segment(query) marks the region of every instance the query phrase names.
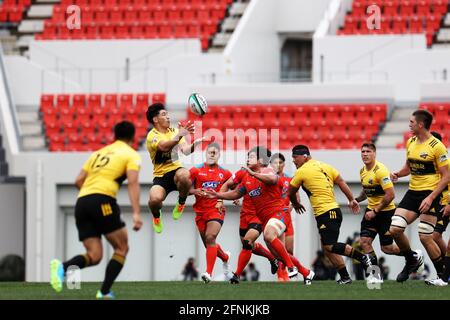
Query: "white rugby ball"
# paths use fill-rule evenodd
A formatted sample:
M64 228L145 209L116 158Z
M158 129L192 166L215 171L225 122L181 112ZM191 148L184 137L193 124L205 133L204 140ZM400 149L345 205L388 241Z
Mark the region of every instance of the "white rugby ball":
M207 111L207 102L205 98L201 95L197 93L193 93L189 96L188 103L188 104L192 112L198 115L203 116Z

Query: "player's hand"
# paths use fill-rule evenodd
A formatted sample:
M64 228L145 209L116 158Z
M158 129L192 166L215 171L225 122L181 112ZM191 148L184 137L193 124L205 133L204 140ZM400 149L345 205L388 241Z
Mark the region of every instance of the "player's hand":
M352 213L357 214L359 213L360 209L359 203L354 199L348 203L349 208L351 209Z
M425 213L429 212L430 209L433 201L430 196L427 196L421 203L420 208L419 206L419 211L421 214L425 214Z
M365 219L370 221L371 219L375 218L376 215L374 211L367 211L365 214Z
M204 197L205 195L205 193L203 189L194 189L193 193L195 196Z
M246 169L248 173L250 176L253 176L257 173L255 172L249 168L247 167Z
M218 199L218 193L214 190L211 189L207 190L203 190L204 194L204 197L211 199Z
M297 214L302 214L306 212L306 208L300 203L297 205L292 205Z
M450 216L450 204L447 205L441 209L441 212L443 212L443 216Z
M190 120L184 123L180 122L178 122L179 135L185 137L183 136L188 136L186 135L195 133L195 127L193 123L192 124Z
M134 222L133 229L135 231L139 231L141 228L143 224L142 218L140 213L133 213L133 224Z
M397 182L399 177L398 178L398 173L396 172L392 172L390 175L390 177L392 181L393 182Z
M233 200L233 204L237 206L240 206L241 204L240 199L235 199L237 200Z
M216 206L215 204L215 208L219 211L217 212L222 213L225 209L225 207L223 201L217 201Z

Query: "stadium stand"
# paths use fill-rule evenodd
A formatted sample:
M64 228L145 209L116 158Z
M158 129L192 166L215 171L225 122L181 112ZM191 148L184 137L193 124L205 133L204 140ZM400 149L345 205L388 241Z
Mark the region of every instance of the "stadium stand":
M139 147L148 131L148 122L142 115L146 112L149 103L158 101L165 102L165 95L161 93L150 94L145 93L141 94L57 94L45 94L41 96L40 113L45 130L48 147L50 151L86 151L93 150L113 141L113 134L112 129L115 123L121 120L131 120L135 125L137 130L135 148Z
M307 141L312 149L352 149L359 148L362 142L376 139L379 131L387 119L387 104L329 104L325 105L317 104L275 104L273 105L222 105L210 106L207 114L200 118L188 109L188 120L202 121L204 131L213 128L221 130L224 135L227 129L280 129L280 149L287 149L302 140ZM245 148L250 147L258 141L246 141Z
M449 145L450 143L450 134L449 136L450 128L450 102L422 102L418 108L423 109L430 111L434 117L432 127L432 131L438 131L442 136L444 144ZM411 137L411 133L408 131L404 133L403 138L403 142L398 143L396 147L399 149L405 148L407 140Z
M158 38L162 39L171 38L200 38L203 50L208 49L213 35L217 32L219 27L226 15L229 7L233 0L147 0L63 0L60 4L54 6L52 18L44 21L44 29L42 33L36 34L35 38L39 40L74 39L149 39ZM71 30L66 27L66 17L65 8L71 4L78 4L81 8L82 24L81 29L75 29Z
M24 11L31 5L31 0L4 0L0 7L0 22L5 22L18 23L22 21Z
M438 32L442 25L443 19L448 11L449 0L395 0L391 1L385 0L354 0L352 6L352 10L346 14L344 26L338 31L338 35L396 34L417 33L426 33L427 45L431 46L435 40ZM366 13L367 7L373 4L377 5L382 9L381 24L381 28L372 30L368 29L366 22Z

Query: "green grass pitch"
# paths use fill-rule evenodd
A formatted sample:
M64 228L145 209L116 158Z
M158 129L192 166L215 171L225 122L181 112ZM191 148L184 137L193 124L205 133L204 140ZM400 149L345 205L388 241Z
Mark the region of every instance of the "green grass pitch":
M364 281L356 281L350 285L338 285L333 281L316 281L310 286L306 286L301 282L280 283L274 282L242 282L238 285L234 285L224 282L214 282L207 284L197 281L195 282L118 282L114 284L113 289L118 299L180 300L295 300L347 299L351 300L360 299L367 300L382 299L389 300L393 299L410 300L450 300L450 287L429 287L422 281L408 281L404 283L397 283L393 281L385 281L380 290L369 290ZM69 290L65 287L62 293L55 293L48 283L0 283L0 299L17 299L22 300L33 299L44 300L51 299L55 300L64 299L94 299L96 291L100 288L101 283L87 282L81 284L81 290Z

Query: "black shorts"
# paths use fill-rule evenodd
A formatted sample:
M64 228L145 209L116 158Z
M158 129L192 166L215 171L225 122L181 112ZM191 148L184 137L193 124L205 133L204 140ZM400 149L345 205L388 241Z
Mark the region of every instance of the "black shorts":
M393 238L389 232L392 217L395 213L395 209L379 212L374 218L367 221L364 214L361 224L361 228L360 237L368 237L374 239L378 233L379 237L380 245L383 246L391 245L393 242ZM372 211L368 207L365 212ZM377 230L375 231L369 229L371 229Z
M434 231L437 232L441 234L445 232L448 225L449 224L450 216L443 216L443 212L440 211L443 207L441 204L437 213L437 222Z
M158 185L164 188L166 192L167 196L170 192L178 190L174 180L175 175L178 170L182 168L183 167L181 167L174 170L168 172L161 177L154 177L153 181L153 185Z
M418 191L408 190L398 206L398 208L402 208L414 212L418 215L420 215L419 208L422 202L426 197L433 192L429 190ZM430 209L426 214L436 216L439 208L440 197L437 197L433 202Z
M259 232L259 234L262 234L262 225L258 223L250 223L247 228L240 228L239 231L240 237L245 237L246 233L251 229L253 229Z
M321 237L321 241L323 245L331 245L337 243L339 236L340 228L342 221L342 213L340 208L335 208L315 217L317 225L318 230Z
M116 199L106 195L100 194L93 194L78 198L75 207L75 219L80 241L93 237L101 238L101 235L107 234L117 230L125 226L125 223L121 220L120 213L120 209L117 204Z

